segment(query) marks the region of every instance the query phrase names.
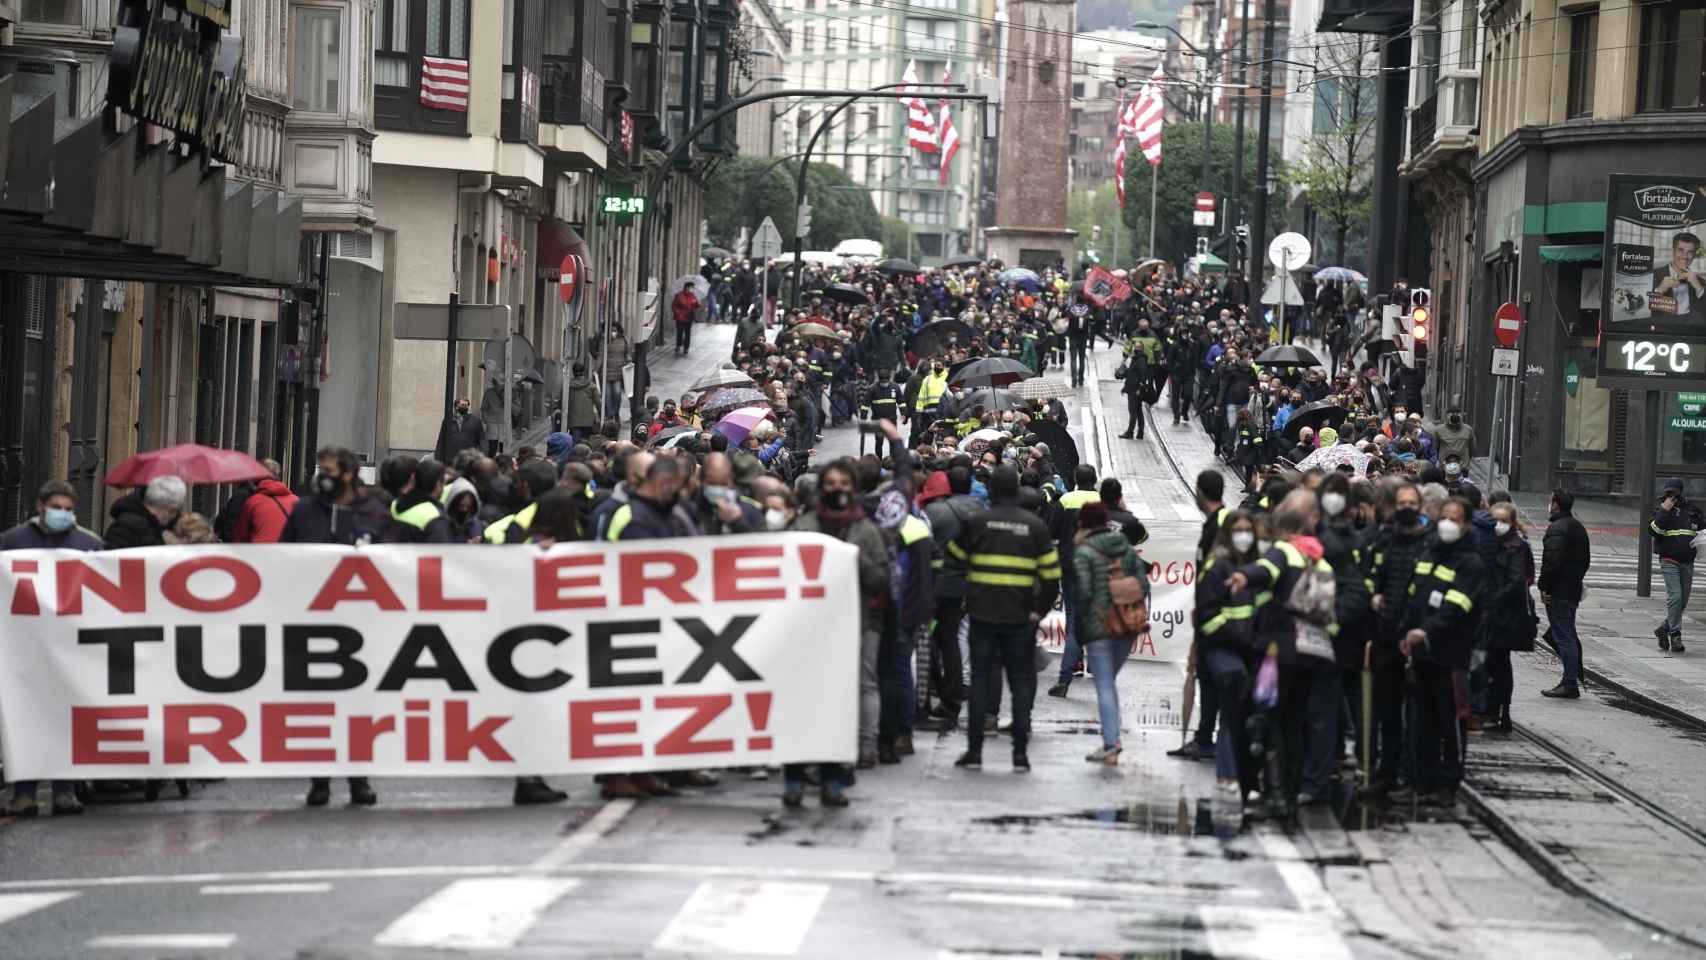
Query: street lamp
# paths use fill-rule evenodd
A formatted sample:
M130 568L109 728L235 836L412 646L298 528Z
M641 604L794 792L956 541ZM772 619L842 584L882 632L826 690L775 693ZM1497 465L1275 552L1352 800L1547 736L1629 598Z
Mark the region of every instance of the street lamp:
M738 91L733 95L738 98L752 92L762 84L769 83L785 83L788 79L785 75L779 74L774 74L767 76L755 79L743 90Z

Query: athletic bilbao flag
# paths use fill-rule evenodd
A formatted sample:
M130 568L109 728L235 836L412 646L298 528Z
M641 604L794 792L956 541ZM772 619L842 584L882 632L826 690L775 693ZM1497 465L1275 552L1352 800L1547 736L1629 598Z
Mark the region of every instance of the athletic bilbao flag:
M1161 141L1164 112L1164 105L1160 82L1164 76L1159 63L1147 84L1142 89L1138 97L1128 108L1131 118L1130 133L1136 140L1141 151L1152 166L1158 166L1161 161Z
M960 145L960 138L950 116L950 100L942 99L940 107L939 135L941 155L940 168L940 182L945 186L948 182L951 162ZM944 69L943 83L951 83L950 70Z
M1125 205L1125 162L1127 153L1126 146L1128 107L1124 100L1122 91L1120 105L1116 112L1116 146L1114 152L1114 167L1116 196L1119 207L1123 209Z
M908 145L924 152L934 153L939 150L936 126L929 108L921 97L911 96L902 100L907 112ZM919 81L915 61L909 61L902 78L906 92L916 93Z

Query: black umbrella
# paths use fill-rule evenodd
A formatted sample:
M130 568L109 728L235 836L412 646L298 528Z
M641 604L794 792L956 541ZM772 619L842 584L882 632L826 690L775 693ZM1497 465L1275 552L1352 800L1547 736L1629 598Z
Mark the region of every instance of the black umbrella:
M910 337L907 346L907 351L917 357L934 356L945 352L951 337L961 344L969 344L975 336L975 331L969 323L956 319L944 319L927 324Z
M1348 409L1337 403L1326 399L1305 404L1296 409L1287 421L1282 433L1286 437L1295 439L1301 429L1306 426L1313 428L1318 433L1323 426L1336 428L1345 421L1349 414Z
M1263 366L1282 367L1310 367L1323 365L1319 358L1306 348L1294 345L1278 344L1269 347L1256 357L1254 362Z
M961 387L1002 386L1035 376L1035 372L1019 361L1002 357L978 358L950 375L950 383Z
M701 257L708 259L730 259L734 256L730 251L719 247L709 247L701 250Z
M1028 429L1050 448L1050 459L1054 464L1056 473L1070 483L1080 459L1078 450L1068 431L1053 420L1043 418L1031 420Z
M979 265L983 263L983 259L973 255L965 254L947 258L942 262L941 267L948 269Z
M912 261L902 258L895 257L886 259L876 264L876 269L884 273L905 274L916 274L920 272L920 268Z
M1007 390L995 387L981 386L974 389L968 389L961 399L959 411L962 416L980 409L986 412L1016 411L1029 409L1031 403L1027 399L1014 395Z
M854 285L845 283L833 283L817 293L828 299L841 303L853 305L863 305L869 303L869 298L863 289Z

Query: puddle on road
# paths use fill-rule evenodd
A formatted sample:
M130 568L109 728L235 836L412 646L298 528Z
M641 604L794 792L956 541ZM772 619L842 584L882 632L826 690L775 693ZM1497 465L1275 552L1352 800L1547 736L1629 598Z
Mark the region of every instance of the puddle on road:
M1005 828L1014 827L1026 830L1042 826L1105 825L1110 828L1160 836L1214 837L1224 840L1234 839L1245 831L1236 808L1218 809L1208 797L1191 800L1182 797L1175 803L1136 803L1056 813L1030 814L1005 814L973 819L974 823ZM1243 854L1235 855L1229 848L1226 853L1229 859L1240 859Z
M1601 691L1596 691L1599 699L1607 705L1619 710L1640 716L1648 720L1674 734L1698 743L1706 743L1706 732L1696 727L1681 723L1675 719L1640 702L1616 693Z

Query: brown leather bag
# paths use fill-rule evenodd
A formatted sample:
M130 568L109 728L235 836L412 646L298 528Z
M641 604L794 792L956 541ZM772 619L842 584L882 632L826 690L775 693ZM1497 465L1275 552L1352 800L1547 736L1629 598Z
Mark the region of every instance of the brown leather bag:
M1150 629L1148 603L1143 583L1139 578L1125 573L1119 558L1108 558L1106 562L1110 603L1102 618L1103 633L1110 638L1133 638Z

